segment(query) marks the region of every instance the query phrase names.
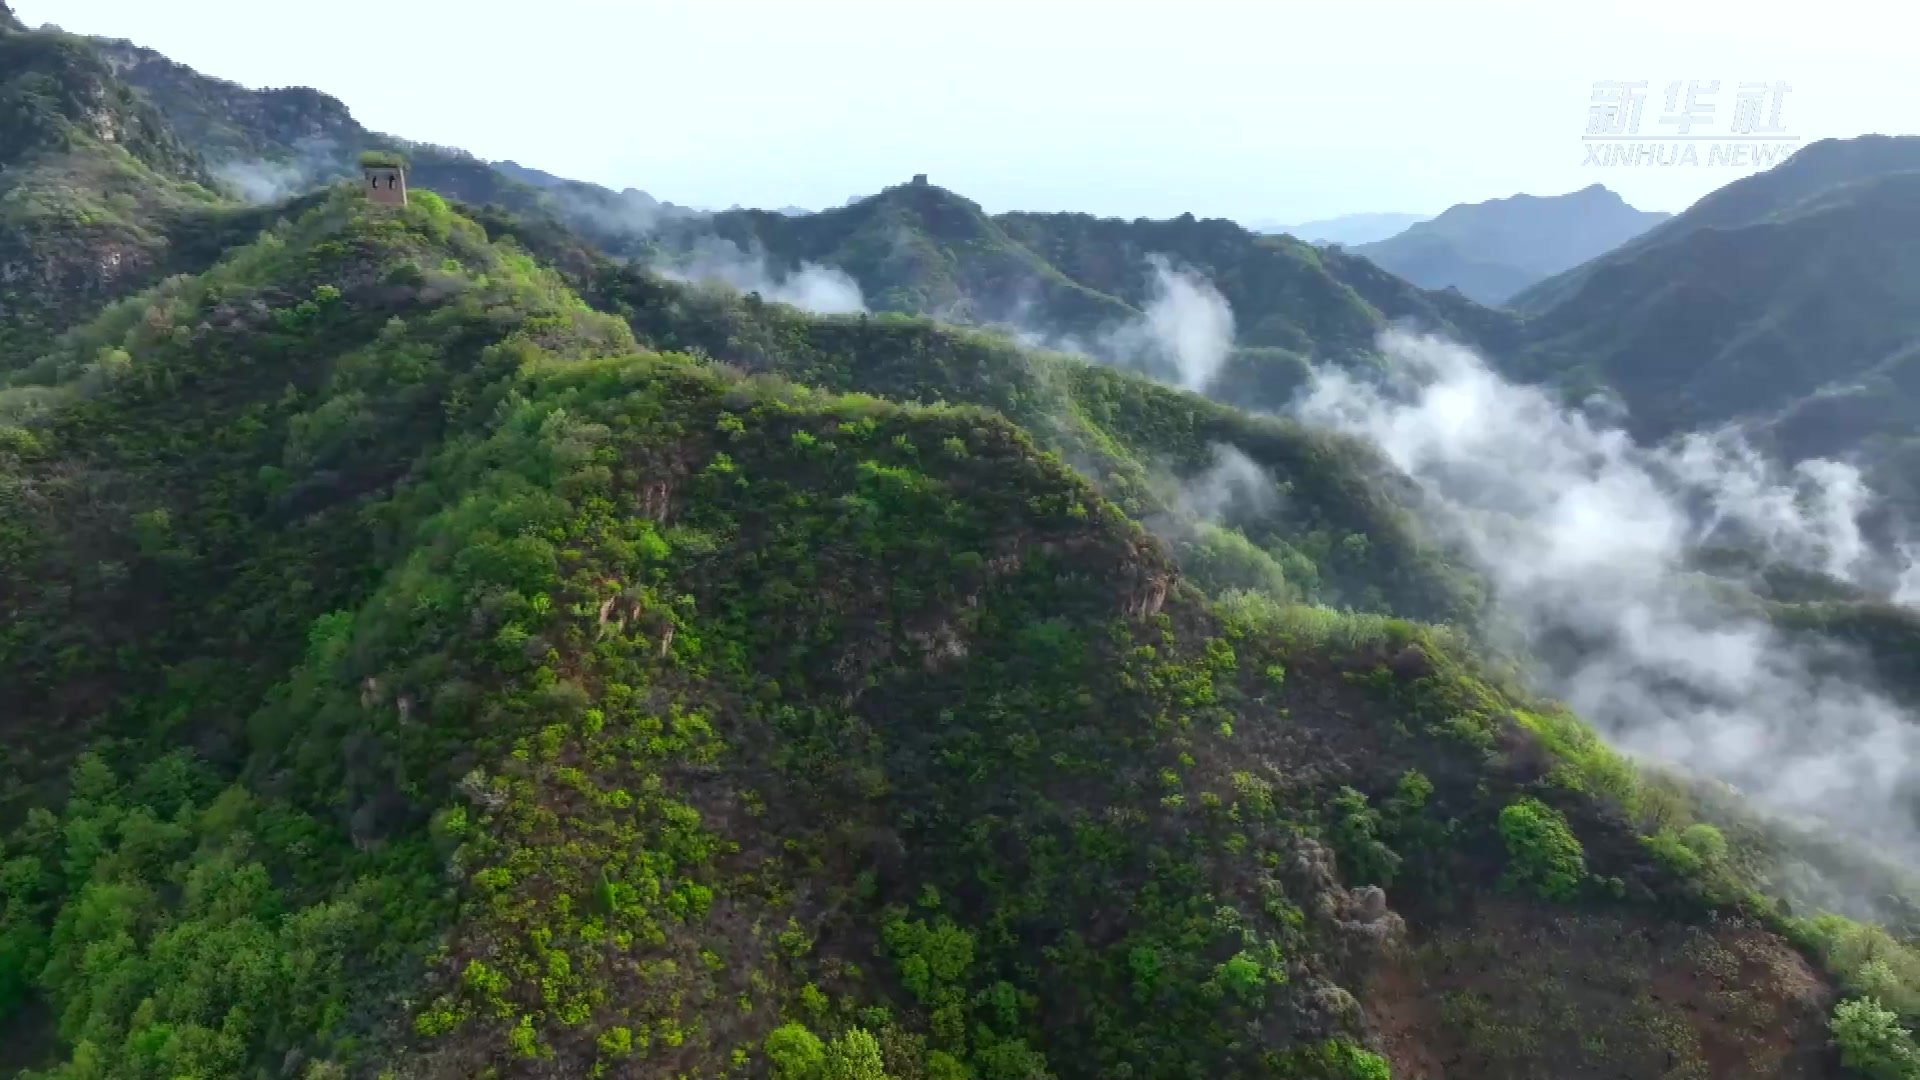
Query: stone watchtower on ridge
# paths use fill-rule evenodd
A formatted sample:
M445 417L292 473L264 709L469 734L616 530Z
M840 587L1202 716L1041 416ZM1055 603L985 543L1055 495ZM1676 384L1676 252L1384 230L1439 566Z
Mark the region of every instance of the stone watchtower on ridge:
M360 161L363 177L364 190L371 201L385 205L404 206L408 203L404 160L397 155L374 152L362 154Z

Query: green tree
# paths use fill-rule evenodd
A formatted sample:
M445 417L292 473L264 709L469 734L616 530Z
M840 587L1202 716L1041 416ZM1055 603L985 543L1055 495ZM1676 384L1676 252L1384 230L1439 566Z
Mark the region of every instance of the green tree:
M1509 855L1508 886L1528 887L1546 899L1567 899L1573 896L1586 876L1583 848L1561 813L1536 799L1527 796L1510 804L1499 815L1499 829Z
M1370 806L1364 794L1351 787L1343 787L1332 801L1333 819L1330 838L1336 853L1346 869L1349 883L1384 886L1392 884L1399 867L1400 857L1380 839L1381 813Z
M855 1027L842 1034L826 1049L823 1080L889 1080L884 1068L884 1061L879 1043L875 1036L866 1029Z
M1874 1080L1915 1080L1920 1077L1920 1049L1915 1046L1910 1030L1900 1025L1898 1016L1873 998L1855 998L1837 1004L1830 1024L1844 1065Z
M810 1080L821 1075L827 1060L827 1051L821 1040L805 1026L796 1022L790 1022L773 1030L766 1038L763 1048L772 1064L773 1074L776 1080Z

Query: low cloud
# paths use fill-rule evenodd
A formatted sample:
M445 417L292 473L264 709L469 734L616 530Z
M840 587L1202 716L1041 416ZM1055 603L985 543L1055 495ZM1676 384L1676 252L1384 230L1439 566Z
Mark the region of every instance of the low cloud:
M709 213L658 200L646 192L630 187L617 192L592 185L562 180L542 187L562 219L572 226L603 241L629 241L647 239L669 223L689 221L710 217Z
M1277 486L1268 472L1235 446L1217 443L1212 449L1215 461L1207 470L1182 482L1176 502L1185 515L1209 522L1219 522L1263 516L1276 509L1280 498Z
M1118 359L1140 361L1171 369L1173 380L1186 389L1204 393L1225 363L1235 340L1235 321L1230 305L1208 278L1191 268L1175 267L1165 255L1154 254L1147 259L1152 276L1143 318L1108 334L1101 343L1104 352Z
M1732 432L1695 436L1665 448L1640 448L1618 427L1560 407L1539 389L1508 383L1460 345L1395 332L1380 341L1404 379L1396 385L1364 383L1336 369L1319 370L1298 408L1303 418L1369 438L1421 485L1442 527L1454 531L1490 578L1501 608L1541 659L1550 688L1625 749L1728 782L1778 810L1843 824L1914 859L1920 729L1878 689L1850 676L1834 655L1788 640L1760 616L1727 603L1686 567L1689 552L1701 543L1732 538L1760 545L1778 560L1856 578L1885 565L1863 538L1858 519L1872 499L1856 470L1836 462L1813 462L1785 471L1752 451Z
M1227 361L1235 342L1235 321L1231 306L1209 279L1194 269L1175 266L1167 256L1155 253L1146 258L1146 267L1151 276L1146 300L1140 317L1089 335L1061 333L1036 319L1038 304L1031 290L1023 293L1007 312L992 322L1026 347L1076 354L1134 370L1199 393L1205 393Z
M249 203L270 204L306 193L346 173L346 156L339 142L329 138L307 137L295 142L290 156L228 161L213 165L212 170L216 178L227 185Z
M1902 568L1897 577L1891 598L1895 603L1911 607L1920 605L1920 546L1902 544L1901 549Z
M1704 500L1708 513L1700 528L1702 539L1730 538L1757 544L1778 560L1855 582L1873 575L1879 561L1859 524L1874 500L1860 470L1851 464L1821 459L1807 460L1786 471L1748 445L1735 428L1708 435L1690 434L1658 459L1676 479L1680 490Z
M707 235L677 257L653 261L650 268L666 277L682 281L724 284L739 291L758 293L763 299L787 304L818 314L862 313L867 310L859 285L848 275L839 269L803 261L794 271L783 273L772 270L763 251L747 252L732 242Z

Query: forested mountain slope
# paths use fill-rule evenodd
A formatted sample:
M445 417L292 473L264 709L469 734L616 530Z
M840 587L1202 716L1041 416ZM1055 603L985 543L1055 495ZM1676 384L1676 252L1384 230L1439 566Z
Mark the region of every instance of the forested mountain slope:
M1092 335L1139 315L1150 301L1155 278L1149 258L1158 255L1198 273L1220 291L1234 312L1237 345L1281 348L1300 355L1344 356L1369 349L1375 334L1389 320L1403 319L1477 340L1505 340L1508 320L1456 297L1422 292L1362 261L1281 236L1259 236L1229 221L1186 216L1165 221L1101 219L1086 215L1012 213L988 217L977 205L934 184L917 181L888 188L874 197L797 219L761 211L727 212L668 233L664 246L688 246L708 229L785 267L812 260L849 271L875 308L983 322L1004 322L1055 337Z
M55 327L124 290L149 281L167 256L167 230L182 218L209 207L215 197L199 183L207 179L197 160L151 108L112 76L109 68L84 41L62 35L24 33L10 15L0 18L0 347L23 348L45 341Z
M618 193L512 165L492 166L458 151L366 133L336 100L309 89L249 90L200 74L124 42L101 42L96 48L224 179L289 193L343 172L362 148L406 149L416 182L474 205L496 204L520 216L560 220L607 252L649 263L672 263L717 244L772 278L811 263L849 274L869 308L1009 327L1030 338L1124 360L1126 336L1143 323L1163 281L1154 259L1216 289L1232 314L1230 350L1209 383L1215 398L1266 410L1285 406L1316 359L1366 365L1381 327L1408 324L1477 345L1511 374L1561 385L1576 397L1604 386L1627 403L1636 433L1655 438L1731 419L1766 423L1787 455L1868 449L1886 486L1895 486L1908 437L1899 372L1912 337L1903 319L1902 173L1920 167L1915 138L1870 137L1812 143L1778 167L1734 183L1681 215L1515 298L1524 321L1449 292L1416 288L1359 255L1324 250L1213 220L1125 221L1070 214L987 214L965 198L925 182L905 183L843 207L801 217L757 210L697 216L633 189ZM1514 208L1500 200L1454 211L1456 229L1429 221L1413 232L1480 235L1507 259L1564 265L1590 237L1593 213L1536 243L1473 222ZM1606 236L1615 240L1642 227L1643 216L1631 220ZM1563 198L1584 206L1592 189Z
M1675 242L1649 246L1632 261L1596 272L1579 294L1531 319L1529 360L1561 378L1576 363L1626 398L1633 424L1654 435L1693 430L1731 418L1755 415L1799 400L1830 383L1845 383L1920 341L1920 317L1906 301L1920 281L1920 255L1899 239L1920 225L1920 169L1861 180L1752 225L1702 228Z
M726 263L752 262L774 277L813 262L849 274L872 310L932 315L958 323L999 324L1029 335L1103 354L1115 352L1114 336L1139 323L1155 289L1154 255L1215 284L1232 308L1238 329L1216 396L1269 409L1284 404L1315 357L1352 362L1371 353L1374 335L1391 321L1446 332L1495 349L1514 341L1513 320L1452 294L1423 292L1354 256L1318 250L1287 237L1260 236L1224 220L1123 221L1068 214L990 216L960 195L917 181L808 216L745 209L700 216L632 189L620 193L512 165L491 166L457 150L368 133L332 97L304 88L250 90L197 72L127 42L96 43L120 74L163 112L223 181L261 198L293 194L349 172L361 149L405 151L414 181L474 205L495 204L521 216L547 217L566 223L605 252L650 263L696 263L720 243Z
M1704 228L1736 228L1765 222L1834 187L1878 175L1920 169L1920 137L1869 135L1850 139L1824 139L1810 143L1773 168L1740 179L1705 196L1687 210L1589 263L1549 280L1515 298L1515 308L1528 313L1540 312L1566 299L1599 269L1635 259L1643 250L1680 241Z
M454 206L421 182L407 208L373 206L350 184L244 213L210 191L199 264L107 305L48 306L50 337L0 347L0 1067L28 1077L769 1077L785 1080L1255 1076L1290 1078L1831 1076L1920 1058L1900 1023L1920 1014L1920 957L1890 931L1800 909L1794 875L1842 867L1877 898L1907 889L1899 874L1827 836L1792 836L1732 798L1628 764L1562 707L1534 697L1472 642L1485 590L1416 519L1410 483L1362 445L1100 366L906 315L822 317L604 262L552 219ZM1178 221L1150 242L1188 260L1245 258L1245 290L1338 277L1356 314L1420 299L1362 260L1325 264ZM1101 250L1129 251L1093 219L1002 220L958 215L951 236L1041 246L1098 282ZM122 94L76 39L57 39L82 77ZM957 282L1009 253L928 264Z
M272 202L356 172L358 155L367 150L404 152L415 182L477 205L494 203L521 213L557 216L610 250L632 245L660 220L693 213L631 188L618 192L597 185L559 178L537 183L518 166L489 164L464 151L367 131L338 99L308 87L253 89L206 75L126 41L94 41L93 46L123 80L165 116L184 142L203 158L219 181L256 201Z
M1910 517L1920 500L1910 477L1917 459L1914 357L1920 354L1920 256L1908 240L1920 226L1920 137L1870 137L1813 143L1772 170L1738 181L1619 250L1538 287L1518 302L1528 309L1524 347L1513 352L1509 370L1523 378L1557 383L1578 394L1604 387L1627 406L1629 426L1641 436L1656 439L1737 422L1788 461L1819 457L1859 460L1870 468L1870 481Z
M1358 257L1314 248L1286 236L1258 236L1225 220L1126 221L1071 214L985 214L977 205L938 186L916 180L851 204L798 218L762 211L734 211L664 226L651 242L652 258L672 272L697 276L699 262L712 259L716 239L734 259L748 258L775 273L822 265L848 274L871 309L995 327L1031 342L1088 354L1201 386L1219 400L1261 410L1280 410L1305 381L1309 364L1319 359L1352 366L1372 363L1377 334L1390 324L1424 328L1501 349L1515 341L1516 322L1452 293L1424 293ZM1190 351L1205 354L1195 366Z
M1200 397L1074 357L1021 350L1002 338L899 316L809 317L786 307L662 281L624 268L606 274L589 293L604 310L626 312L640 338L661 348L695 350L746 370L775 372L811 385L908 401L964 403L992 407L1029 430L1042 445L1077 466L1130 515L1162 523L1178 545L1193 544L1223 585L1260 586L1279 596L1470 625L1485 601L1474 575L1453 564L1413 515L1413 491L1365 445L1279 418L1256 418ZM1233 460L1242 461L1274 489L1233 490ZM1208 498L1220 503L1201 521L1170 521ZM1251 547L1216 527L1223 522L1255 542Z
M1820 1075L1828 990L1762 923L1672 921L1690 887L1637 842L1619 811L1548 775L1535 738L1598 765L1570 719L1513 710L1427 630L1242 600L1210 609L1146 533L1004 419L972 410L919 410L738 377L674 355L638 355L626 330L423 192L404 213L365 206L348 190L210 271L116 307L31 373L59 389L42 420L7 435L6 595L13 597L0 667L15 829L6 846L9 1046L44 1046L58 1076L100 1071L231 1076L290 1059L315 1077L385 1061L399 1075L871 1070L897 1075L1385 1075L1386 1055L1494 1076L1585 1075L1742 1055L1773 1075ZM1670 1004L1588 993L1578 1044L1550 1006L1557 975L1500 990L1476 975L1540 952L1538 933L1629 986L1694 971ZM1382 882L1417 916L1413 953L1403 952ZM1694 1019L1709 995L1734 995L1746 1019ZM1432 1013L1458 992L1482 1010L1471 1024ZM1516 1023L1539 1033L1526 1051L1493 1034ZM1504 871L1520 891L1496 900L1486 887Z

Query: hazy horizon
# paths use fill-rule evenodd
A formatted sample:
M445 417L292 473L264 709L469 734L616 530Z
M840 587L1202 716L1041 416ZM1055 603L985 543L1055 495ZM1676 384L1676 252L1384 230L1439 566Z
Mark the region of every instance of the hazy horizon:
M1609 79L1648 82L1639 135L1664 142L1665 87L1674 80L1720 80L1704 130L1729 139L1738 82L1787 83L1779 122L1794 148L1822 137L1907 133L1897 52L1920 16L1874 12L1876 34L1853 38L1831 27L1855 25L1844 10L1752 3L1728 13L1642 3L1594 14L1491 1L1440 9L1397 3L1368 9L1250 10L1215 3L1183 6L1175 17L1111 9L1092 19L1062 5L976 4L965 20L866 3L732 6L554 0L530 23L503 5L469 4L455 17L418 7L368 9L376 29L344 8L291 33L258 6L231 0L183 0L163 6L120 0L14 0L22 21L134 41L208 74L252 86L310 85L342 100L367 128L690 205L829 208L920 173L992 210L1074 210L1125 217L1195 216L1290 224L1372 211L1434 215L1451 205L1519 194L1556 195L1603 183L1638 208L1674 212L1755 168L1715 164L1648 166L1582 164L1594 83Z

